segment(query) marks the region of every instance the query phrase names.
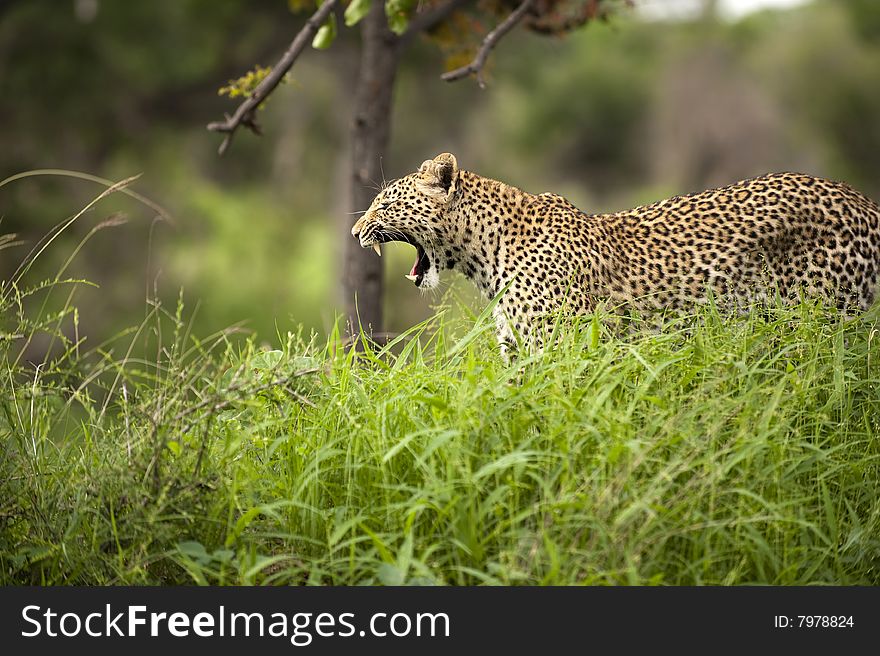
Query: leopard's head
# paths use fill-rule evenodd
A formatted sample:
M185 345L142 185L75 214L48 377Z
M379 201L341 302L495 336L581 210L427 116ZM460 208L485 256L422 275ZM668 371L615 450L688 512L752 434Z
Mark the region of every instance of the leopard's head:
M439 282L439 271L446 267L444 244L448 236L447 211L456 193L459 177L459 171L456 159L452 154L443 153L431 160L426 160L416 172L391 182L376 196L370 207L351 229L352 235L358 238L362 247L373 248L381 255L381 244L394 241L408 243L416 247L416 261L407 277L418 287L426 289L436 287Z

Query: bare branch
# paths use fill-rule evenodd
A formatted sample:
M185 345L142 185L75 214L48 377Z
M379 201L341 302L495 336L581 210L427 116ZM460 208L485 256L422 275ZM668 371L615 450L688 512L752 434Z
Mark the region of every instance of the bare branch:
M404 44L408 43L418 34L431 31L444 21L453 13L458 9L467 4L471 0L448 0L443 4L432 8L421 13L417 13L410 21L407 29L400 38Z
M297 34L287 50L271 71L231 116L227 115L224 121L210 123L207 127L209 131L225 133L225 137L217 152L222 155L226 152L237 128L243 125L259 135L261 131L255 119L255 111L275 89L299 56L338 4L340 0L325 0Z
M473 61L467 65L441 75L442 80L450 82L475 74L480 88L485 88L485 83L482 76L482 71L490 52L505 35L522 20L525 15L532 7L534 0L525 0L501 23L487 35L483 41L477 54Z

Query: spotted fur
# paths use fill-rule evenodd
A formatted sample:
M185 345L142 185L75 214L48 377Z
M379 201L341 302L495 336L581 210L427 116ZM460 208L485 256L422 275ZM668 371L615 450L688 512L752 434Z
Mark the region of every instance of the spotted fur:
M500 340L511 343L514 332L533 339L536 319L563 308L576 313L590 313L599 302L643 310L680 309L708 300L710 293L721 305L742 306L778 297L794 301L800 292L822 297L841 308L866 308L874 301L880 270L880 209L877 204L846 184L796 173L776 173L611 214L586 214L564 198L551 193L532 195L512 186L459 169L455 156L445 153L423 163L419 171L396 180L383 189L352 230L364 248L394 240L414 244L418 257L410 278L423 289L437 286L441 270L456 269L469 278L490 298L504 290L495 311Z

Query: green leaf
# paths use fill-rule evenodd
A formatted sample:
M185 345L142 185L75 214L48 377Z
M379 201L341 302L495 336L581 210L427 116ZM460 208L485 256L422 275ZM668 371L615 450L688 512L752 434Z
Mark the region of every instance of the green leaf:
M202 563L210 561L210 557L205 548L200 542L194 541L185 541L177 544L177 547L180 553Z
M600 327L598 315L594 312L590 325L589 332L589 341L590 349L594 350L598 347L600 338Z
M379 566L377 570L377 576L381 583L386 586L402 586L405 580L405 572L398 567L392 564L383 562Z
M227 549L218 549L213 552L212 557L213 560L220 563L228 563L232 562L235 556L235 552L231 550Z
M344 12L344 22L347 27L352 27L361 21L368 12L370 8L372 0L352 0Z
M385 7L385 11L389 27L395 34L400 35L407 30L409 20L409 15L411 11L416 4L415 0L386 0Z
M359 526L371 539L378 552L380 557L385 563L394 564L396 560L391 553L388 548L379 536L368 528L365 524L361 523Z
M312 42L312 47L316 49L328 49L333 42L337 33L337 24L335 14L330 14L327 20L321 27L316 34Z
M260 352L252 358L251 363L254 369L267 370L275 369L283 358L283 352L279 350L269 350Z

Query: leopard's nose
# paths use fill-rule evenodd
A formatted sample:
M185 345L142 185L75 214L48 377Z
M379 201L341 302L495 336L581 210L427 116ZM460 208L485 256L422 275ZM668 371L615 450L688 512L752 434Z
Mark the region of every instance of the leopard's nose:
M357 237L358 233L362 230L366 217L362 216L353 226L351 230L352 237Z

